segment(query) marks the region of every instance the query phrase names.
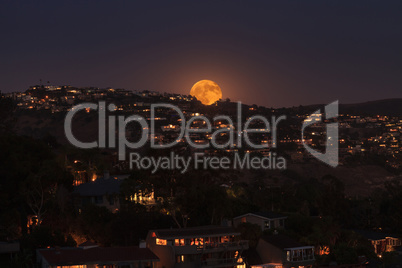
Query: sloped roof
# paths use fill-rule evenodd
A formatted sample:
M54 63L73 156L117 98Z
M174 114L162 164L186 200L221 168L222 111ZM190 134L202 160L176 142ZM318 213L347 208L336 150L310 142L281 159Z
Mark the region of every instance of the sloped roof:
M275 219L286 218L288 217L284 215L279 213L273 212L252 212L254 213L249 213L245 214L235 217L235 219L237 218L244 217L249 215L253 215L268 219Z
M304 244L303 244L287 236L280 234L275 234L271 235L265 235L261 237L261 239L282 250L288 248L295 248L309 246Z
M20 245L19 241L10 242L0 241L0 254L5 253L12 253L20 251Z
M111 263L132 262L145 261L149 260L158 261L158 257L147 248L141 248L133 246L131 247L97 247L86 249L80 248L40 249L39 252L50 265L71 265L90 264Z
M91 241L88 241L88 240L78 245L78 247L87 247L98 246L97 244Z
M231 227L228 227L209 225L210 226L192 227L188 228L172 229L164 229L154 230L150 231L156 233L157 237L165 239L174 238L192 238L209 236L230 235L237 235L241 234L237 232Z
M74 193L78 194L81 196L98 196L110 194L118 194L120 191L120 186L123 180L119 180L111 178L109 179L98 179L93 182L90 182L82 184L78 186L74 187Z
M386 237L399 238L399 236L394 234L378 232L373 231L369 230L355 230L355 232L361 235L367 239L372 240L382 240L388 238Z
M287 218L288 217L284 215L279 213L273 212L269 211L271 212L257 212L251 213L262 217L265 217L269 219L283 218Z

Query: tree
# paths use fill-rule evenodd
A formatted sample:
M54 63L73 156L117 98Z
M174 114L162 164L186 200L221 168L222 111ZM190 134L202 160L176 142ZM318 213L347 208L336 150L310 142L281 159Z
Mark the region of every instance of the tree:
M312 230L309 234L305 239L307 243L312 244L317 248L322 248L329 247L330 251L335 247L339 238L341 234L341 229L339 225L330 217L324 217L319 219L315 223L312 228Z
M2 189L0 196L0 201L2 205L0 208L0 218L6 221L1 221L1 225L7 222L12 224L13 228L7 228L1 235L5 238L16 237L15 230L19 230L19 235L26 233L27 229L27 215L32 214L38 214L42 221L45 210L52 209L56 209L54 198L55 191L60 185L64 185L67 189L71 189L72 181L72 177L64 168L62 164L52 151L50 147L41 141L30 138L2 133L0 137L0 171L2 175L0 178L0 189Z
M53 189L46 189L40 177L36 175L30 175L27 179L23 184L23 193L26 197L26 201L28 205L33 213L37 218L37 225L40 226L42 222L43 218L47 211L47 204L51 196Z
M16 106L17 108L16 103L13 99L9 98L7 98L0 92L0 133L4 132L8 132L13 128L15 120L13 120L14 113Z
M150 176L144 172L142 171L133 171L129 177L123 181L120 187L120 194L122 198L121 198L123 202L131 197L135 195L149 196L154 190L153 184Z
M347 246L347 245L343 243L339 243L335 248L334 246L333 255L338 265L345 264L353 264L357 263L358 259L358 256L356 251L355 248Z

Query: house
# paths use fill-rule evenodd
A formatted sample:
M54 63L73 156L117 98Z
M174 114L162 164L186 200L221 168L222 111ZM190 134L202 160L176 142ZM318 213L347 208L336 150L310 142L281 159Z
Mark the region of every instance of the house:
M6 256L6 258L9 258L16 254L20 252L20 245L19 241L0 241L0 259L4 257L2 256Z
M281 268L283 267L281 263L268 263L266 264L252 265L249 267L254 268Z
M148 248L140 248L135 246L127 247L100 247L91 245L93 246L85 246L74 248L57 248L37 249L37 261L41 268L100 268L151 268L155 267L155 263L159 261L157 257Z
M146 241L147 247L158 256L160 262L156 264L156 268L199 267L245 267L242 257L242 251L248 249L248 241L237 240L240 233L236 232L231 227L213 226L198 227L175 229L169 229L151 230L148 234Z
M284 268L305 268L312 267L315 261L314 252L314 247L312 246L304 245L284 235L275 233L271 235L265 235L260 238L257 245L256 249L263 263L264 264L253 266L254 267Z
M396 251L397 247L402 246L402 242L400 238L394 234L390 234L384 233L365 230L356 230L355 232L361 235L370 241L374 248L374 252L380 257L385 252Z
M120 201L119 199L120 187L122 180L118 180L113 178L100 178L92 182L84 183L74 187L74 191L73 193L75 206L79 209L83 207L88 204L94 204L99 206L103 206L114 212L120 210Z
M75 206L79 209L83 207L88 204L94 204L99 206L103 206L109 209L110 211L115 212L120 209L120 187L122 183L127 177L127 175L115 176L112 177L107 175L103 177L99 178L92 182L84 183L74 187L74 191L73 193ZM156 200L154 196L154 191L153 189L146 193L139 190L130 196L127 196L126 199L128 201L147 206L153 206L156 204Z
M288 217L281 214L272 212L256 212L254 213L249 213L233 218L233 224L236 228L237 227L242 223L249 223L256 224L261 227L262 232L263 231L268 230L281 229L285 228L285 221Z

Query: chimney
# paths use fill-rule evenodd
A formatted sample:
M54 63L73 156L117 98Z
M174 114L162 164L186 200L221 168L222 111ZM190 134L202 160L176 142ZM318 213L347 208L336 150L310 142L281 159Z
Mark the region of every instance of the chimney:
M144 240L140 240L139 244L139 248L146 248L146 241Z

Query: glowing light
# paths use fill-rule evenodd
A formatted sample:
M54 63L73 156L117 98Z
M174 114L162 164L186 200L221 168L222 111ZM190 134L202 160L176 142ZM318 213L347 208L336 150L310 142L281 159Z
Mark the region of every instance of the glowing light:
M202 80L196 83L195 83L191 89L190 94L191 95L197 98L197 100L201 101L202 104L206 105L210 105L222 98L222 93L221 89L218 84L210 80Z

